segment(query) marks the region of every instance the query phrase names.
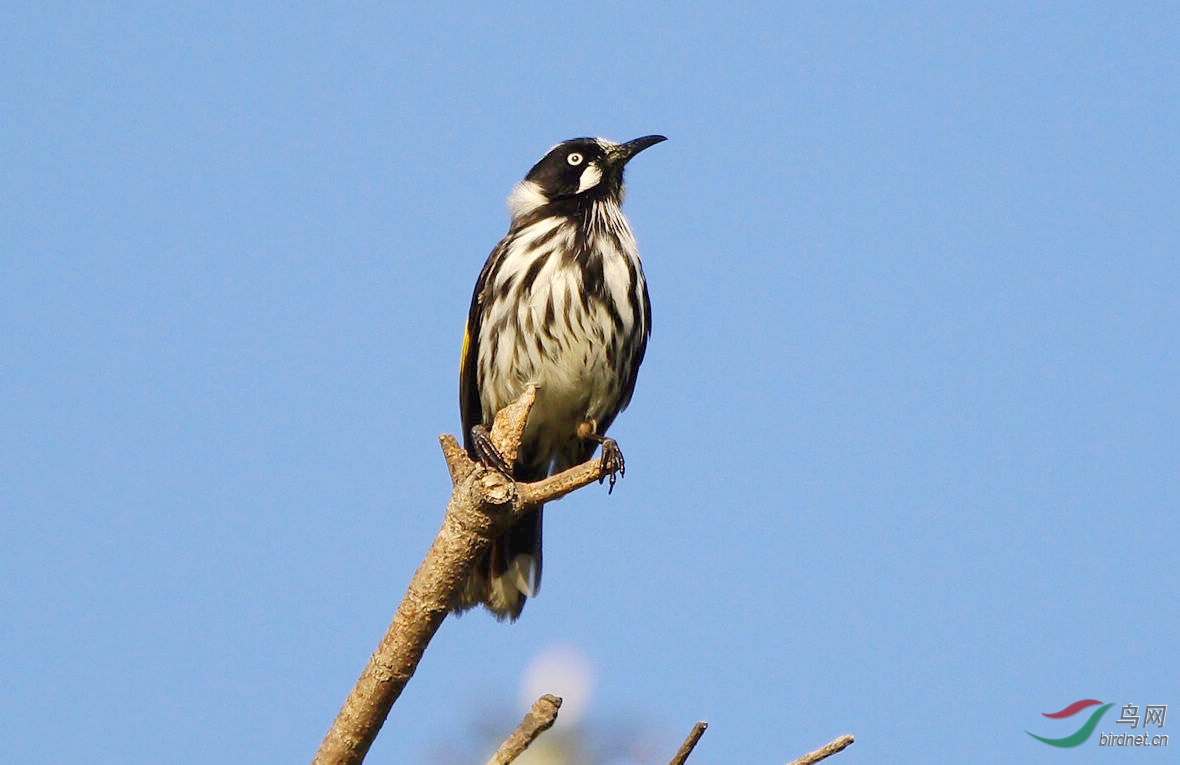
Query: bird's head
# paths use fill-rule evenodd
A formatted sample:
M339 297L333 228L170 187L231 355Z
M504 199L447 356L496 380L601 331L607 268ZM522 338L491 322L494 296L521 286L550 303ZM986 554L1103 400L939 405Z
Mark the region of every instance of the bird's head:
M623 170L628 161L641 151L667 139L659 135L650 135L621 144L602 138L578 138L565 141L553 147L533 167L509 197L509 207L515 219L541 206L558 200L575 198L584 195L590 198L611 198L621 203L623 192Z

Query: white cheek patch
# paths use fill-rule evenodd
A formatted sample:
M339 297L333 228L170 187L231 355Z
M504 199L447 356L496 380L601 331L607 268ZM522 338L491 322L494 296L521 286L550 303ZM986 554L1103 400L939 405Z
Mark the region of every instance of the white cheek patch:
M582 172L577 193L581 193L598 185L602 179L602 172L595 164L589 164Z

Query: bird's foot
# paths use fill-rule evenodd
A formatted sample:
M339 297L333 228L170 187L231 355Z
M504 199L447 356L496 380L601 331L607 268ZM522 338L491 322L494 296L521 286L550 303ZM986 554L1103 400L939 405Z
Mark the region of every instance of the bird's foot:
M480 423L471 428L471 433L474 450L479 461L487 467L494 468L509 478L513 479L513 469L498 448L494 445L489 430Z
M609 479L608 494L612 493L617 478L625 476L625 461L617 442L596 432L597 424L593 421L588 421L580 424L578 428L578 436L598 443L602 449L599 481L600 485L604 480Z
M613 488L618 477L623 477L625 473L625 461L622 453L616 441L611 438L603 438L600 443L602 447L600 485L604 479L609 478L608 494L613 493Z

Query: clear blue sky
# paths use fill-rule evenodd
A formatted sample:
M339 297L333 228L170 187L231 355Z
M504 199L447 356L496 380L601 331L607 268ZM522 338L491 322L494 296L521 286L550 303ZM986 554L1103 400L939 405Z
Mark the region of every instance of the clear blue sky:
M456 430L458 345L474 278L506 226L505 195L548 146L575 135L670 137L631 164L627 205L650 283L655 329L633 403L614 428L629 468L612 496L594 486L547 511L544 589L515 626L475 613L446 623L373 749L370 762L445 763L458 738L506 732L519 716L525 668L553 647L581 656L594 684L582 721L599 739L643 737L652 755L612 762L666 762L695 719L712 722L691 763L780 763L847 731L859 739L837 762L1165 762L1169 750L1104 751L1095 740L1064 754L1025 735L1067 736L1080 720L1041 717L1081 698L1180 709L1177 538L1180 531L1180 10L1172 3L790 5L470 4L434 8L21 3L0 10L0 736L11 763L300 762L309 758L388 620L438 526L449 486L435 436ZM1098 731L1124 731L1109 712Z

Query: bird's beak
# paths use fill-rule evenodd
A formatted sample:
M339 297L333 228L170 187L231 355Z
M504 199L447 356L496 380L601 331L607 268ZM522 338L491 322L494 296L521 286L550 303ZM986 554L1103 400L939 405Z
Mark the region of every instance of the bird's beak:
M620 168L641 151L668 139L661 135L648 135L616 146L610 152L611 161L614 166Z

